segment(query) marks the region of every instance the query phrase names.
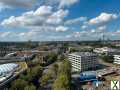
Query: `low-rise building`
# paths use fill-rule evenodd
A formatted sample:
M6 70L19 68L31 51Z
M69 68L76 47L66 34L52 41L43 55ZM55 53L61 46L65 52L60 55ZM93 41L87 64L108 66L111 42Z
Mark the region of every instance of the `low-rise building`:
M89 69L92 68L97 67L95 66L99 63L98 62L97 54L90 52L74 52L76 53L72 53L68 55L69 61L70 61L72 65L72 69L75 71L84 71Z
M96 72L94 71L84 71L86 72L82 72L80 75L80 81L93 81L97 80Z
M116 64L120 64L120 55L114 55L114 63Z
M96 53L101 54L112 55L120 53L120 50L111 48L105 47L101 48L95 48L93 51Z
M4 81L12 75L19 67L19 65L15 63L8 63L6 64L1 64L0 67L0 83Z

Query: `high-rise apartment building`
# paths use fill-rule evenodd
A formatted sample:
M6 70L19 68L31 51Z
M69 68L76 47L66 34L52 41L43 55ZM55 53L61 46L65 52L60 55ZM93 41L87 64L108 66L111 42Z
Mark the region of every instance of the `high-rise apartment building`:
M70 61L72 65L72 69L75 71L81 71L88 70L88 69L96 67L96 66L98 63L98 61L97 54L90 52L74 52L76 53L72 53L68 55L69 61Z

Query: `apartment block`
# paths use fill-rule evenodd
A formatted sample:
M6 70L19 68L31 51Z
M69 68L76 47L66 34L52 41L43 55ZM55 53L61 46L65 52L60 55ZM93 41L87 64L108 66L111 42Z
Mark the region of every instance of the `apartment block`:
M84 71L89 69L92 68L96 67L96 66L98 63L98 59L97 54L90 52L74 52L76 53L72 53L68 55L69 61L70 61L72 65L72 69L75 71Z

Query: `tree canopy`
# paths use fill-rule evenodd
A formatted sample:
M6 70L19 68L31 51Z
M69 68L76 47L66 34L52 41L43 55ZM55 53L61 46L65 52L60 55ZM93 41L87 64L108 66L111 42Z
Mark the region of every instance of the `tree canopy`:
M36 87L35 86L31 84L32 85L28 85L23 89L26 90L36 90Z
M64 74L59 76L58 77L55 81L53 85L53 90L70 90L69 80L67 76L67 75Z
M13 81L11 85L11 87L12 85L11 90L24 90L24 87L28 85L27 81L20 79L16 79L18 80Z
M62 62L59 66L59 68L57 78L54 82L53 86L53 90L70 90L71 78L71 65L69 61L67 60L66 60L62 61Z

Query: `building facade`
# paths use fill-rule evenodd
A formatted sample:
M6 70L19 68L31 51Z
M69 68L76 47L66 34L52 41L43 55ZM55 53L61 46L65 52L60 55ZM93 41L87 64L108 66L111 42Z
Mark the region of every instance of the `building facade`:
M89 52L74 52L76 53L72 53L68 55L69 61L70 61L72 65L72 69L75 71L83 71L96 67L96 66L98 63L98 59L97 54Z
M92 51L99 54L111 55L118 54L120 53L120 50L111 48L105 47L101 48L96 48Z
M120 55L114 55L114 63L116 64L120 64Z

